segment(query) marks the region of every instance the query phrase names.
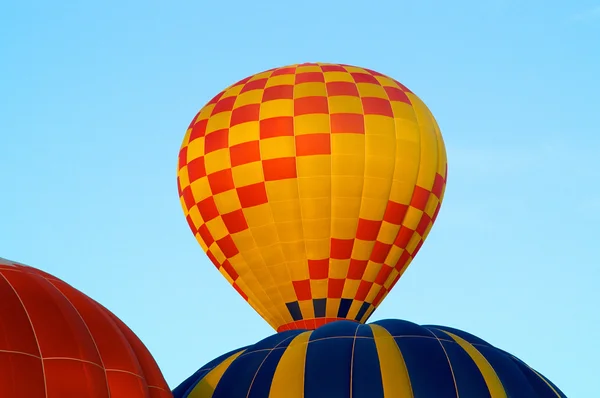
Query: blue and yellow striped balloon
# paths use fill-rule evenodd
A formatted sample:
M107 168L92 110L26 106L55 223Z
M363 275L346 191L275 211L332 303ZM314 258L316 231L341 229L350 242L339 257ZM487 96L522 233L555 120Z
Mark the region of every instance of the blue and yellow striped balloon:
M208 363L174 390L175 398L430 398L458 397L463 398L525 398L566 397L563 393L550 381L517 358L466 332L442 326L421 326L403 320L384 320L365 325L349 321L337 321L313 330L292 330L273 335L253 345L232 351Z

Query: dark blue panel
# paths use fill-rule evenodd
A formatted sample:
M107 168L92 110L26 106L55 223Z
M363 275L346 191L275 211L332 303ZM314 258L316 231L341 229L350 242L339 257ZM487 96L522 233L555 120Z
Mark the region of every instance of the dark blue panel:
M272 349L275 347L287 347L293 338L300 334L304 332L303 330L292 330L290 331L286 331L274 334L258 342L252 346L248 347L246 352L250 353L259 350L265 350Z
M506 392L508 397L515 398L525 398L536 397L536 394L530 385L528 381L519 368L506 353L500 351L495 348L477 346L477 348L490 364L498 376Z
M548 380L544 377L543 379L534 372L526 365L522 361L512 358L513 362L517 365L529 382L532 388L536 393L538 398L556 398L556 394L553 390L544 380ZM560 396L564 398L564 394ZM556 388L553 384L552 387Z
M353 301L352 299L348 299L342 298L339 307L337 316L340 318L345 318L347 315Z
M271 351L260 367L252 384L249 395L245 398L268 398L274 374L276 370L277 366L287 347L293 338L290 339Z
M393 336L419 336L432 337L431 332L424 328L414 323L402 320L386 319L372 323L378 325L384 328Z
M302 320L302 314L300 310L299 304L296 300L295 302L286 303L287 308L293 320L296 321Z
M446 355L439 341L429 333L429 338L423 337L403 337L395 338L396 343L400 349L406 364L411 384L413 390L414 398L421 398L442 397L446 398L457 397L454 381Z
M314 299L313 302L313 306L315 314L315 317L325 317L326 311L326 305L327 299Z
M224 373L216 387L212 398L246 397L259 368L266 357L272 351L266 350L249 353L245 352L233 361Z
M357 329L359 325L350 321L338 321L323 326L317 329L311 334L306 355L305 374L305 384L304 388L305 398L346 398L350 396L352 351Z
M479 369L468 353L464 350L449 336L443 332L435 329L430 330L440 339L449 359L458 390L458 394L460 398L484 398L491 397L485 381Z
M352 398L376 398L383 397L384 393L380 368L380 364L376 345L373 337L371 328L366 325L360 325L354 347L354 351L352 365Z
M356 316L355 320L359 321L364 315L368 309L370 305L370 303L364 302L358 312Z
M472 344L477 344L485 346L492 347L491 345L482 339L471 334L458 329L453 328L444 326L428 325L424 325L425 328L430 329L438 329L447 331L460 337L468 342Z

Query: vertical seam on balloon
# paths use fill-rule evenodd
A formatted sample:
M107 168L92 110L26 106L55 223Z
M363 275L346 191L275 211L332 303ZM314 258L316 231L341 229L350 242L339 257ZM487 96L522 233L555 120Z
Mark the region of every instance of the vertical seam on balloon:
M558 393L558 392L546 378L541 374L519 359L510 354L508 354L509 358L513 361L525 366L526 367L534 373L551 388L554 393L555 393L557 397L561 398L563 396ZM523 373L520 369L521 373Z
M419 336L395 336L390 333L386 328L380 325L376 324L370 324L369 326L373 334L373 339L376 346L376 350L378 350L377 343L377 338L375 335L375 330L379 330L382 334L384 333L388 336L383 336L380 338L391 338L397 350L399 356L404 366L403 367L408 384L409 390L410 388L412 398L415 398L411 379L410 378L410 374L408 371L408 367L404 358L404 356L396 340L396 337L421 337ZM381 369L380 371L381 375L382 373ZM381 362L380 365L381 368ZM382 382L383 385L383 379Z
M446 350L442 342L435 333L433 333L430 329L423 327L423 329L427 330L428 334L429 333L437 340L445 355L450 369L454 384L456 396L456 398L459 398L459 395L458 388L452 365L450 359Z
M353 378L354 358L355 347L358 331L361 325L362 324L358 324L355 330L352 346L351 358L350 365L350 380L349 392L350 390L349 398L353 398Z
M45 393L45 397L48 398L48 390L47 383L46 374L43 355L41 351L41 347L37 336L36 331L30 316L24 303L17 291L14 287L2 272L0 272L0 276L4 279L11 288L15 294L21 304L24 311L29 321L36 343L40 357L40 362L42 369L42 374L44 382Z

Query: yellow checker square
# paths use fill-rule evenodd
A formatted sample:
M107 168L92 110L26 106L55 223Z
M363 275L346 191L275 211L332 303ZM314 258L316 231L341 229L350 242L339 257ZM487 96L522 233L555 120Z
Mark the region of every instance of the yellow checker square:
M295 157L295 140L293 136L283 136L279 137L274 137L260 140L260 154L262 160L266 160L278 158Z
M302 217L301 212L300 205L299 201L295 200L289 200L287 201L280 201L271 203L271 208L275 222L276 223L295 221L301 221Z
M358 89L360 96L364 98L367 97L372 97L377 98L384 99L388 100L388 96L385 90L382 86L376 84L370 83L357 83L356 85Z
M398 140L398 145L402 144L404 145L408 144L412 144L419 145L420 141L421 131L419 125L414 121L409 120L401 118L394 118L396 136ZM420 154L420 150L416 152Z
M185 215L186 219L189 214L188 208L183 196L180 196L180 203L182 207L183 213L184 211L184 217Z
M364 68L348 65L344 65L344 67L348 72L349 73L359 73L370 74Z
M423 234L422 238L424 241L430 232L433 225L434 224L430 221L429 221L427 226Z
M187 160L191 160L199 158L205 155L205 137L199 137L190 142L187 147Z
M243 87L243 85L234 85L236 86L232 86L225 90L225 91L221 97L219 98L222 99L239 95Z
M363 178L365 170L365 159L364 155L348 155L336 154L331 156L331 173L334 179L341 176L350 176L355 181L354 186L362 186L362 181L357 181L357 177Z
M281 248L286 259L286 262L291 261L295 259L306 259L305 244L303 240L299 240L291 242L281 242ZM302 228L301 224L299 228Z
M382 290L383 286L374 283L371 287L365 299L366 302L371 303L373 302L378 293Z
M220 214L227 214L242 208L237 192L234 188L233 190L226 191L213 196L216 206Z
M230 258L228 260L232 266L236 271L240 275L242 275L243 271L249 269L246 264L245 261L244 256L241 254L243 253L239 253L234 256ZM239 250L239 245L238 248Z
M261 103L259 114L260 120L263 120L278 117L294 117L294 103L293 99L275 99L277 100L272 100Z
M207 105L201 109L196 118L195 122L197 123L198 121L205 120L209 119L214 108L216 104L211 104Z
M386 180L385 186L388 193L391 188L391 181L395 173L396 158L389 156L368 155L365 164L365 170L364 174L365 180L381 180L381 179ZM371 194L367 190L366 194ZM365 182L365 186L367 186L366 181Z
M317 198L330 197L331 193L331 179L330 175L325 177L315 177L297 178L298 183L299 195L300 198L308 199L309 198Z
M274 220L269 203L261 205L243 209L244 216L249 227L250 228L260 227L266 225L274 223Z
M412 230L416 230L421 219L423 215L423 211L420 210L412 206L409 206L403 222L404 226L411 229Z
M188 145L192 130L191 126L190 128L187 129L182 143L180 147L180 149L182 149ZM187 163L187 160L186 161Z
M326 82L349 82L354 83L354 80L352 76L348 73L340 71L327 71L329 72L324 72L324 78Z
M262 256L259 248L254 248L245 251L242 253L246 263L250 270L257 269L261 267L265 266L265 262Z
M277 286L290 281L290 277L289 272L285 263L281 263L276 265L266 267L265 269L269 272L277 288L280 288Z
M310 280L310 284L311 288L312 296L313 299L326 298L327 296L328 287L328 283L327 279L321 279L319 280Z
M354 244L352 249L352 253L351 258L357 260L362 260L360 261L368 260L375 244L375 241L366 241L359 239L355 239Z
M364 158L365 148L365 135L361 134L332 134L330 138L331 142L332 156L343 155L351 155L356 156L352 159L348 159L348 161L353 162L357 161L360 158Z
M319 259L328 258L330 251L330 239L308 239L305 237L305 243L306 257L309 259Z
M218 270L221 274L221 275L225 277L225 279L229 282L227 283L233 284L234 282L233 278L231 277L223 267L219 267Z
M395 279L400 273L399 271L394 268L391 272L384 284L384 287L389 290L392 284Z
M321 154L319 155L303 156L296 158L296 164L298 177L331 177L331 164L332 160L330 155Z
M201 247L204 252L208 252L208 246L204 241L200 235L199 233L196 233L195 237L197 241Z
M259 183L264 181L264 178L262 164L261 162L254 162L232 167L232 176L234 183L234 185L238 188Z
M376 79L382 86L387 87L391 87L400 88L395 81L385 76L375 76Z
M306 239L315 240L319 240L328 239L330 235L330 219L303 219L302 223L303 233L303 237Z
M207 227L212 236L215 240L219 240L223 238L229 234L227 229L221 217L217 217L205 223Z
M338 311L341 304L341 299L335 299L329 298L326 303L326 317L335 318L337 317Z
M298 184L296 179L290 178L292 179L287 179L272 181L267 181L265 184L268 199L270 204L271 203L282 201L286 201L295 200L299 197L298 188Z
M294 131L295 135L300 135L320 133L330 133L330 125L329 114L308 114L294 117Z
M329 275L328 273L329 278L338 279L344 279L347 277L348 273L350 260L330 259L329 262Z
M409 253L414 254L414 251L422 239L420 235L419 234L415 232L407 245L406 249Z
M372 261L368 261L367 266L363 275L362 280L366 281L367 282L374 282L379 272L382 267L382 264L379 264Z
M355 213L353 218L332 218L331 223L331 237L337 239L355 239L358 224L358 220Z
M331 180L331 192L332 200L335 200L336 198L340 198L344 200L353 199L362 197L363 189L363 181L356 180L358 176L334 176ZM355 202L351 201L347 205L354 208ZM332 203L332 207L334 206Z
M362 306L363 302L363 301L354 300L351 305L347 315L346 318L349 319L353 319L357 316L358 312Z
M211 254L212 253L216 260L218 264L222 264L226 259L226 257L219 247L218 246L216 242L214 242L209 246L209 250Z
M281 75L271 76L269 77L265 86L265 88L283 85L294 85L295 83L295 75L293 74L283 74L285 75Z
M278 285L278 289L280 290L281 295L285 302L290 302L295 301L297 300L295 292L291 284L286 279L286 282L280 285ZM291 280L289 276L289 271L287 271L288 273L288 279Z
M304 83L295 85L293 93L294 98L300 98L316 96L325 97L327 96L327 92L325 83L317 82L312 82L308 83Z
M314 313L314 309L312 300L307 300L305 301L299 301L299 306L304 319L311 319L315 317Z
M228 137L228 143L230 147L243 143L254 141L258 141L260 138L260 125L258 121L253 121L237 125L229 128Z
M177 175L179 184L182 191L190 185L189 178L189 172L187 166L185 166L179 170Z
M404 146L401 145L397 146L397 152L394 179L404 182L411 182L412 186L416 181L416 177L420 167L419 160L419 153L411 152L405 142ZM409 146L414 147L412 143Z
M257 247L252 234L249 229L232 234L231 235L233 241L238 249L242 255L247 251L253 249Z
M360 213L360 217L364 219L371 220L382 220L387 206L388 198L375 198L363 197L361 204Z
M256 104L260 104L262 100L263 92L262 88L261 89L253 90L245 92L237 96L235 101L234 108L238 108L247 105Z
M352 198L346 197L341 197L335 196L332 202L332 208L331 206L332 215L332 229L334 224L333 220L340 220L340 223L343 219L343 225L340 225L340 229L341 228L352 226L356 227L358 222L357 217L359 215L361 206L362 198L360 196ZM354 223L349 224L351 219L356 219Z
M268 265L268 268L280 264L285 263L285 259L283 253L279 244L271 244L273 245L262 247L261 251L266 264Z
M427 204L425 208L425 213L431 218L434 214L437 207L440 201L439 200L435 195L431 194L429 197Z
M228 129L230 124L231 116L232 112L228 111L224 111L226 112L221 112L212 116L208 120L206 128L206 135L219 130Z
M192 184L191 182L191 187L192 193L196 202L198 203L206 199L212 195L212 193L207 177L196 180Z
M367 149L373 148L377 150L387 149L393 151L396 143L395 119L394 118L382 115L365 115L364 117L366 134L366 143Z
M318 65L298 65L296 68L296 74L302 73L315 72L321 73L322 71L321 67Z
M279 223L276 223L279 239L280 242L285 243L302 241L303 237L303 232L302 225L297 222L283 222ZM288 258L286 255L286 259Z
M395 240L399 231L400 226L389 223L390 222L383 221L380 228L377 238L378 241L385 244L392 244Z
M332 96L328 98L329 112L332 114L350 113L351 114L363 114L363 106L360 98L356 96Z
M207 154L205 156L205 167L207 175L209 175L213 173L231 168L230 153L228 148L223 148Z
M302 261L296 261L287 263L288 270L290 271L290 276L293 281L304 280L309 279L309 275L308 264L306 260Z
M254 227L256 226L251 226L251 231L254 237L256 244L261 248L267 247L278 241L277 230L275 224L266 224L266 225Z
M308 199L304 199L300 200L300 204L302 216L302 220L325 219L327 222L331 216L331 198L323 197L325 198Z
M386 258L385 263L392 266L395 266L404 251L405 250L395 245L392 245L388 254Z
M361 281L359 280L346 279L344 283L344 289L343 287L342 297L345 298L350 298L354 299L355 296L357 292Z
M195 205L190 208L190 209L188 214L194 225L198 228L205 223L204 222L204 221L197 206Z
M267 71L261 72L254 75L248 80L248 82L266 78L269 78L272 74L275 71L273 70L269 70Z
M412 107L412 106L406 103L398 101L391 101L391 105L393 114L395 119L402 119L416 124L417 122L416 116Z

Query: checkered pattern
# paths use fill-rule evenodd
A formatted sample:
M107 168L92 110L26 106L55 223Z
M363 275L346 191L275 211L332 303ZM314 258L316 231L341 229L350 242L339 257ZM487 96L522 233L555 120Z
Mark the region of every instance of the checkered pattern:
M392 288L416 254L430 231L440 208L446 183L447 168L445 147L436 121L422 101L399 82L371 70L340 64L302 64L273 69L244 79L221 92L202 108L188 128L179 154L178 189L186 218L198 241L216 267L242 296L277 330L312 328L335 319L349 319L364 322Z

